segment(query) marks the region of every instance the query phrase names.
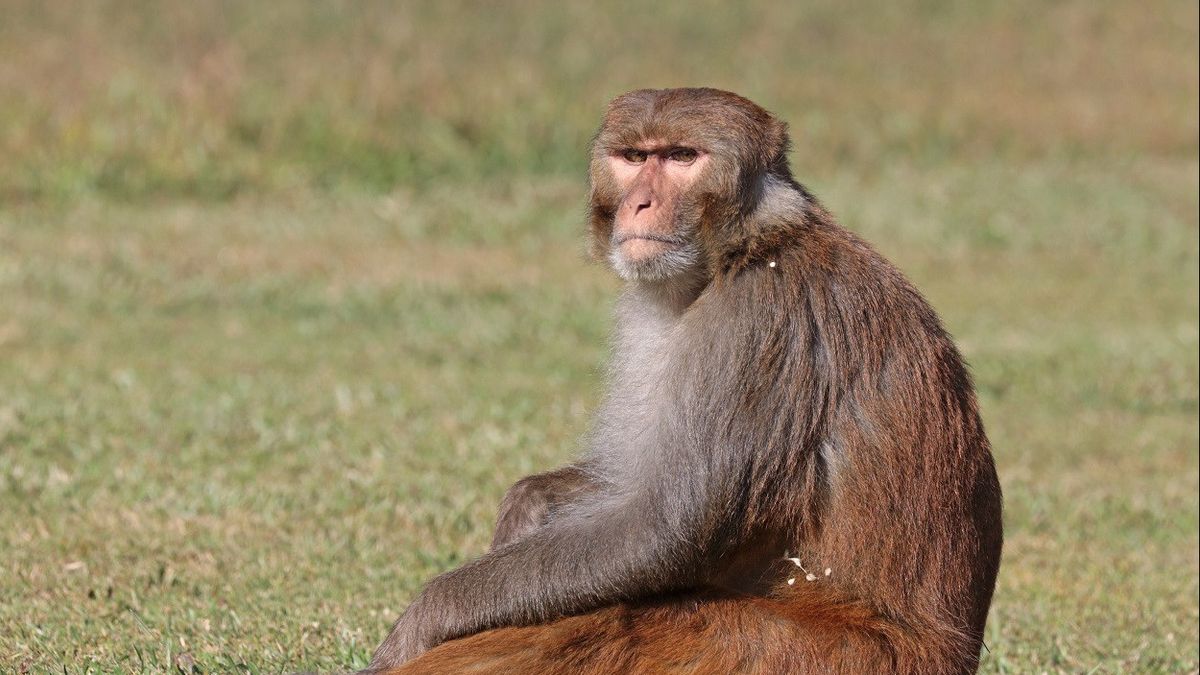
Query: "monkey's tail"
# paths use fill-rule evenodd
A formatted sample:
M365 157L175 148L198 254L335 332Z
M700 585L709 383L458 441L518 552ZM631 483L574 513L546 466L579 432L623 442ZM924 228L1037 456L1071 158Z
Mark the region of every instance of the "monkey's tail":
M837 600L820 592L797 592L781 598L757 598L706 594L666 599L652 604L620 605L535 626L500 628L445 643L404 666L387 672L391 675L439 675L451 673L486 675L542 674L546 675L609 674L747 675L793 673L914 673L937 675L975 672L979 654L965 634L950 628L901 625L858 603Z

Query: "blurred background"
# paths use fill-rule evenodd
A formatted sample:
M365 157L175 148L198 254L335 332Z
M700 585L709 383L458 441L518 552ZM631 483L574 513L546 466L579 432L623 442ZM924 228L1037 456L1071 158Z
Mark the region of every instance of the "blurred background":
M567 461L597 399L615 280L582 256L587 146L607 99L632 88L705 84L741 92L791 123L795 175L909 275L941 313L972 365L1006 495L1006 545L982 672L1195 672L1198 666L1198 11L1195 2L691 2L324 2L0 2L0 667L17 672L268 672L360 666L425 578L483 551L499 497L514 479Z

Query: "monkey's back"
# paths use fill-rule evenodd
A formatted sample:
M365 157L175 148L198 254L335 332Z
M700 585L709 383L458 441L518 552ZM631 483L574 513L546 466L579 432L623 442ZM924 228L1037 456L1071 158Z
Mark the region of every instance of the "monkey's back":
M977 655L1000 561L1002 526L1000 485L966 365L934 310L909 281L874 249L838 224L806 193L805 217L765 227L725 254L724 276L714 282L712 305L733 310L700 321L725 321L721 329L741 337L723 358L742 359L743 376L731 379L733 418L721 425L718 444L745 446L746 528L779 532L803 571L777 580L774 597L813 612L814 602L840 608L847 600L903 622L932 641L943 635L960 650Z
M794 277L775 293L792 293L791 304L809 330L791 347L802 354L817 376L804 379L820 393L796 393L803 407L824 407L817 457L825 483L815 528L808 528L800 552L811 558L804 562L819 571L817 583L828 583L841 595L862 601L883 614L929 625L930 630L959 630L973 643L980 642L1000 560L1002 525L1000 485L966 365L934 310L902 274L864 241L838 225L817 205L787 247L786 261L772 269Z

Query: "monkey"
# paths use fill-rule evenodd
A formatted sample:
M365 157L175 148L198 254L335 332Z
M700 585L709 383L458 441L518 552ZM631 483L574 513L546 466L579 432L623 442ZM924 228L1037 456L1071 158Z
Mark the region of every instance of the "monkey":
M577 464L520 480L504 496L489 552L430 581L403 613L368 665L367 673L970 673L976 670L1003 546L1001 488L967 368L936 313L904 276L863 240L843 227L791 173L787 124L745 97L712 88L635 90L611 101L591 146L588 228L591 253L627 282L618 302L607 386Z

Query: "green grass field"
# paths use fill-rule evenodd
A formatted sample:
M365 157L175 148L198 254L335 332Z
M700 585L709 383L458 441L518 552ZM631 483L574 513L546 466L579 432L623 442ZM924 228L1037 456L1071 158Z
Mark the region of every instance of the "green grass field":
M972 365L1006 496L1006 547L981 672L1197 672L1198 662L1198 136L1198 7L1188 2L805 3L646 5L642 3L42 3L15 1L0 4L0 672L268 672L359 667L424 579L483 551L502 490L522 475L567 461L597 399L615 281L581 255L587 142L607 98L633 87L705 84L741 91L791 122L795 173L850 227L866 236L913 278L941 313Z

